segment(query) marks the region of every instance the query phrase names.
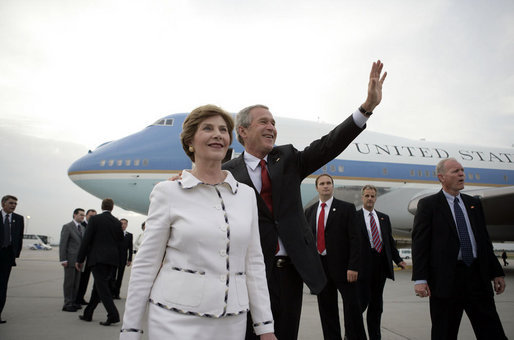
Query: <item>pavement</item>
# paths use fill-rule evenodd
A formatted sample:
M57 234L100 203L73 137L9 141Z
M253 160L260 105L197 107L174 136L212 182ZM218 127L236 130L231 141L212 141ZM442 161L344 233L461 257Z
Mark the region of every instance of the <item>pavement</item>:
M87 340L118 339L121 323L107 327L99 325L99 321L106 321L106 312L101 303L97 308L93 317L93 322L85 322L78 319L79 312L61 312L63 301L62 289L63 271L58 260L58 248L48 251L38 251L23 249L21 257L17 260L18 266L13 268L9 282L6 305L2 317L8 322L0 325L0 340L50 339L55 340ZM396 281L387 280L384 294L384 311L382 319L382 336L383 340L396 339L430 339L430 321L428 299L422 299L414 295L410 268L395 271ZM505 267L507 288L505 293L495 297L497 309L507 336L514 339L514 279L514 266L511 261L510 265ZM312 340L323 339L317 306L316 297L309 294L308 289L304 289L302 316L300 326L299 340ZM466 340L475 338L467 316L463 316L458 339ZM130 270L126 270L121 295L123 299L114 301L122 316L123 312ZM220 336L213 336L213 339L224 339ZM89 300L90 287L85 299ZM339 316L343 315L341 303ZM145 334L142 339L148 339Z

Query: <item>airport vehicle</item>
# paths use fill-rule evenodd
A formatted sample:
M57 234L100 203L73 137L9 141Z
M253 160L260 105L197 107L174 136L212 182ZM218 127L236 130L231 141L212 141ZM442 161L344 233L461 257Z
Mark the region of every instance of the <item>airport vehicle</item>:
M412 252L410 248L401 248L403 249L398 249L400 257L404 259L410 259L412 256Z
M23 248L27 248L33 250L52 250L52 247L50 245L43 241L43 239L48 239L48 237L44 235L28 234L24 234L23 237L23 242L22 246Z
M482 199L491 239L501 241L514 240L514 153L514 149L450 144L408 139L365 130L349 146L343 153L302 181L302 201L305 207L318 199L313 182L319 173L329 173L335 180L335 196L340 199L355 203L358 208L361 204L360 189L364 184L374 184L378 189L378 198L375 208L390 215L395 236L410 237L413 219L419 199L439 191L440 187L434 167L441 158L454 157L464 166L466 173L466 192ZM140 131L118 140L105 143L74 162L67 171L70 179L80 187L99 198L112 197L118 206L143 214L147 213L149 202L148 197L154 185L173 176L183 169L190 169L193 165L184 152L179 137L186 114L173 114L162 118ZM295 119L275 117L278 130L277 144L292 143L299 151L308 146L310 142L329 132L335 125ZM226 155L226 161L238 156L245 150L235 137Z

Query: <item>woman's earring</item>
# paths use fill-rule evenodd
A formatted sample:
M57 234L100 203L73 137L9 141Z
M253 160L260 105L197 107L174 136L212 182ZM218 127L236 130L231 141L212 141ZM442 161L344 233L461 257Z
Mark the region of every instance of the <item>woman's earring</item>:
M189 146L189 152L194 153L194 149L193 146Z

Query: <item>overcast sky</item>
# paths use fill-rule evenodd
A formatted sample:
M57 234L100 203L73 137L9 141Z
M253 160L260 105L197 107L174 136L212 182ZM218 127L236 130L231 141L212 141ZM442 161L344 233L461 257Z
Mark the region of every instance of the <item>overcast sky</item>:
M52 225L61 225L71 219L69 210L59 211L59 205L69 192L46 198L62 188L73 191L78 205L100 203L68 181L66 170L73 160L102 143L136 132L164 115L190 111L201 104L214 103L232 112L254 103L267 104L275 115L336 123L345 118L365 100L368 74L372 61L381 58L389 74L384 87L384 98L368 125L368 129L415 139L510 147L514 144L514 6L513 0L472 1L368 1L318 0L248 1L230 0L190 1L0 0L0 133L8 132L9 140L2 136L4 155L13 151L12 142L38 146L29 150L41 153L40 158L61 165L50 174L48 164L33 164L26 154L12 155L17 164L0 167L0 195L20 193L28 175L39 187L31 198L22 197L18 209L26 212L43 209L51 213ZM53 184L36 181L40 178L52 178ZM34 215L29 223L42 226ZM29 166L34 172L21 171Z

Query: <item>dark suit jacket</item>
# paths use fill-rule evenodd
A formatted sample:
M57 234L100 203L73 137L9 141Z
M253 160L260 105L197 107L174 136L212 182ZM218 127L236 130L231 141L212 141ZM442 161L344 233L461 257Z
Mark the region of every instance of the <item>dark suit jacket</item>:
M107 211L91 217L85 232L76 262L83 263L86 257L88 258L87 266L93 266L98 263L110 265L117 267L119 265L120 249L123 238L123 233L120 221Z
M412 280L427 280L432 296L439 297L451 297L460 244L455 222L447 200L442 190L438 193L419 200L414 222L412 237L413 271ZM505 276L501 266L495 255L486 227L485 218L480 200L465 194L460 194L466 209L477 245L477 257L481 278L486 283L496 277Z
M334 198L331 205L325 228L325 236L326 258L329 272L324 273L335 282L347 282L347 270L359 271L360 265L360 233L354 222L355 208L354 204L342 201ZM317 221L316 217L319 201L306 209L305 215L310 226L315 239L317 234L316 229Z
M119 265L124 267L127 263L127 261L132 261L133 247L133 234L128 232L127 232L125 236L124 236L121 244L120 261Z
M383 251L386 257L387 264L386 273L386 277L394 280L394 272L392 262L393 261L398 265L402 260L396 247L394 239L392 235L392 229L390 219L387 215L375 210L378 216L383 247ZM361 233L361 247L362 267L358 277L364 279L369 279L371 275L370 268L371 270L371 264L372 250L369 236L364 218L364 212L370 212L360 209L355 216L355 223L358 227Z
M12 249L13 253L11 265L16 266L15 258L19 258L22 248L23 242L24 224L24 220L23 216L12 212L11 219L11 239ZM0 223L3 225L4 222L0 213Z
M256 191L259 217L259 229L267 276L270 280L278 238L280 237L292 262L299 274L312 292L319 293L323 288L326 282L325 278L312 233L305 218L302 205L300 187L302 180L340 154L363 130L356 126L351 116L326 135L313 142L301 152L291 145L275 146L268 155L268 161L267 165L272 185L273 214L270 212L260 194ZM224 164L223 168L230 171L236 180L246 184L255 189L249 175L242 155Z

